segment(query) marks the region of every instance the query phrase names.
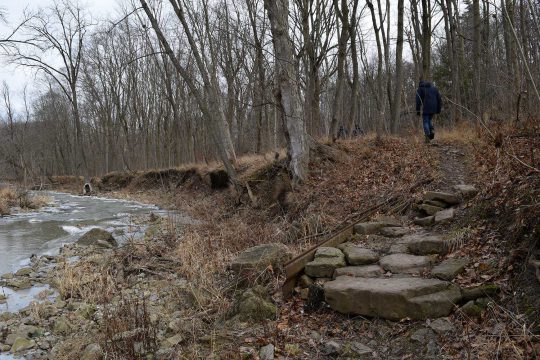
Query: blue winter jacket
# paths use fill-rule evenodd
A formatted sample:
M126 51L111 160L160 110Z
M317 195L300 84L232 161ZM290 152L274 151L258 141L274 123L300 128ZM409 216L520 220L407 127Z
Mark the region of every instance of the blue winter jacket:
M419 82L419 87L416 93L416 109L417 113L421 111L423 115L427 115L438 114L441 112L442 102L441 97L438 90L435 86L428 82L423 80Z

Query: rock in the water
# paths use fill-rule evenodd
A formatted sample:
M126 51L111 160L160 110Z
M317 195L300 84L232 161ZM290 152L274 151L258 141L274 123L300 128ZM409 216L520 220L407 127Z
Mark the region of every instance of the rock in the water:
M336 269L334 273L334 278L337 278L339 276L366 277L376 277L380 276L384 274L384 270L378 265L367 265L365 266L349 266Z
M230 268L238 275L245 276L255 273L259 273L271 265L275 268L279 268L282 264L290 258L290 253L285 245L277 243L271 243L267 244L264 244L252 247L239 254L233 261Z
M443 335L448 333L452 333L456 331L456 328L448 319L440 318L430 322L428 326L439 335Z
M380 230L381 235L388 237L400 237L405 235L409 233L410 229L403 227L386 227Z
M77 244L88 246L93 245L99 246L103 247L103 241L114 247L118 246L118 245L112 234L105 230L98 228L93 228L82 236L77 242Z
M15 276L28 276L35 271L30 267L24 267L20 269L15 273Z
M407 244L408 251L416 255L423 255L438 254L443 255L448 252L448 248L446 243L440 236L431 234L413 234L403 238L403 242Z
M475 186L471 185L463 184L453 186L454 190L461 194L464 198L468 199L474 197L478 192L478 191Z
M424 196L424 200L435 200L442 201L450 205L456 205L460 203L461 199L459 195L444 192L428 191Z
M246 290L241 296L237 305L237 314L241 321L261 321L267 319L275 319L277 312L276 306L269 300L265 290L262 286L255 286L254 288Z
M433 216L426 216L428 217L418 218L414 219L413 223L417 225L425 227L428 226L432 225L434 222L435 217Z
M351 265L366 265L374 263L379 260L379 254L372 250L364 248L357 246L349 246L344 248L343 252L346 257L347 263Z
M434 258L429 256L420 256L408 254L396 254L388 255L380 259L380 264L384 269L393 273L402 273L415 274L420 272L424 269L429 267L434 261Z
M354 226L354 230L355 234L360 234L365 235L374 234L380 230L382 228L386 226L387 225L383 222L367 222L363 223L359 223Z
M455 214L455 210L452 208L451 208L439 211L435 214L435 218L434 220L435 224L447 223L453 219Z
M35 347L35 342L32 340L27 339L23 337L20 337L16 339L11 347L10 352L15 353L31 349Z
M423 211L428 215L434 215L438 212L442 210L444 210L444 208L426 204L421 204L418 208Z
M101 360L103 357L103 351L100 345L96 343L94 343L86 346L81 356L80 360Z
M259 356L260 360L273 360L274 358L275 349L274 345L270 344L262 347L261 348L259 352Z
M340 250L336 248L326 247L321 247L317 249L315 255L315 259L311 262L307 263L305 267L305 273L309 276L317 278L331 278L336 268L342 267L346 266L345 256Z
M445 260L438 265L433 268L431 274L436 277L440 279L449 281L453 279L462 272L464 271L465 266L469 263L469 259L465 258L457 258L453 259L449 259Z
M394 320L406 318L415 319L422 319L446 316L452 311L454 304L460 300L460 291L458 287L450 283L434 279L428 279L407 277L401 278L357 278L342 276L325 284L325 294L326 302L335 310L341 313L378 317Z
M27 289L31 287L32 287L32 283L28 278L24 277L25 278L15 278L8 280L5 282L5 286L13 288L19 290Z

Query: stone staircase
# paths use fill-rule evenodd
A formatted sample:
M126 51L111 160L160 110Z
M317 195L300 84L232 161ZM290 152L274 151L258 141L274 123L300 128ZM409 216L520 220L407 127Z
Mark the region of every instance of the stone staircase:
M468 300L472 301L476 299L470 292L464 296L464 291L451 281L464 270L470 260L463 258L450 258L440 261L451 249L452 240L447 234L436 232L430 226L452 222L456 208L466 199L474 197L478 191L471 185L456 185L452 192L427 192L418 208L425 216L412 219L402 219L385 216L380 216L369 222L361 223L354 226L354 235L346 242L334 247L321 247L317 249L313 260L306 265L299 283L304 288L300 293L307 298L311 289L310 284L322 286L326 303L333 309L341 313L384 318L394 320L435 318L449 315L458 303ZM487 295L482 291L477 291L479 298Z

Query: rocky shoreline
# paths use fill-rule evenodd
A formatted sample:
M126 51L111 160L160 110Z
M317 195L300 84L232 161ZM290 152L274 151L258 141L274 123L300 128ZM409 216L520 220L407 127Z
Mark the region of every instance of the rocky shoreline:
M147 277L143 271L128 283L123 279L115 279L115 285L122 284L123 289L117 286L120 295L110 299L100 298L103 294L94 293L94 297L77 292L93 281L107 280L111 275L105 271L123 250L129 243L119 248L111 233L96 228L87 233L76 243L64 245L57 255L32 256L29 264L13 273L3 274L0 278L0 286L8 288L14 291L10 296L0 292L0 305L9 305L10 297L17 297L17 292L34 288L44 288L29 305L13 311L0 312L0 353L9 353L29 359L55 359L64 357L65 347L70 347L72 339L83 336L85 340L80 359L98 359L102 357L104 350L100 344L104 317L110 315L111 308L118 307L130 297L148 302L145 306L155 305L158 298L167 300L167 296L151 295L145 290ZM137 218L138 222L148 225L145 238L138 242L142 243L149 241L149 236L161 231L166 224L166 219L151 215ZM186 284L185 280L179 279L169 284L177 289Z

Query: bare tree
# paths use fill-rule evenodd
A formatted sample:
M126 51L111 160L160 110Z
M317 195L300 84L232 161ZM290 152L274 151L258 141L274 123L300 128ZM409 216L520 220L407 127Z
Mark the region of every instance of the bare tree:
M276 94L276 99L280 110L287 141L288 155L290 159L290 164L289 168L293 177L293 182L298 183L307 179L309 160L309 145L307 136L304 125L304 119L301 113L300 100L297 87L294 80L296 79L294 62L293 49L289 34L288 16L289 10L288 0L276 0L278 1L265 0L265 7L267 11L271 26L275 56L276 78L277 87Z

